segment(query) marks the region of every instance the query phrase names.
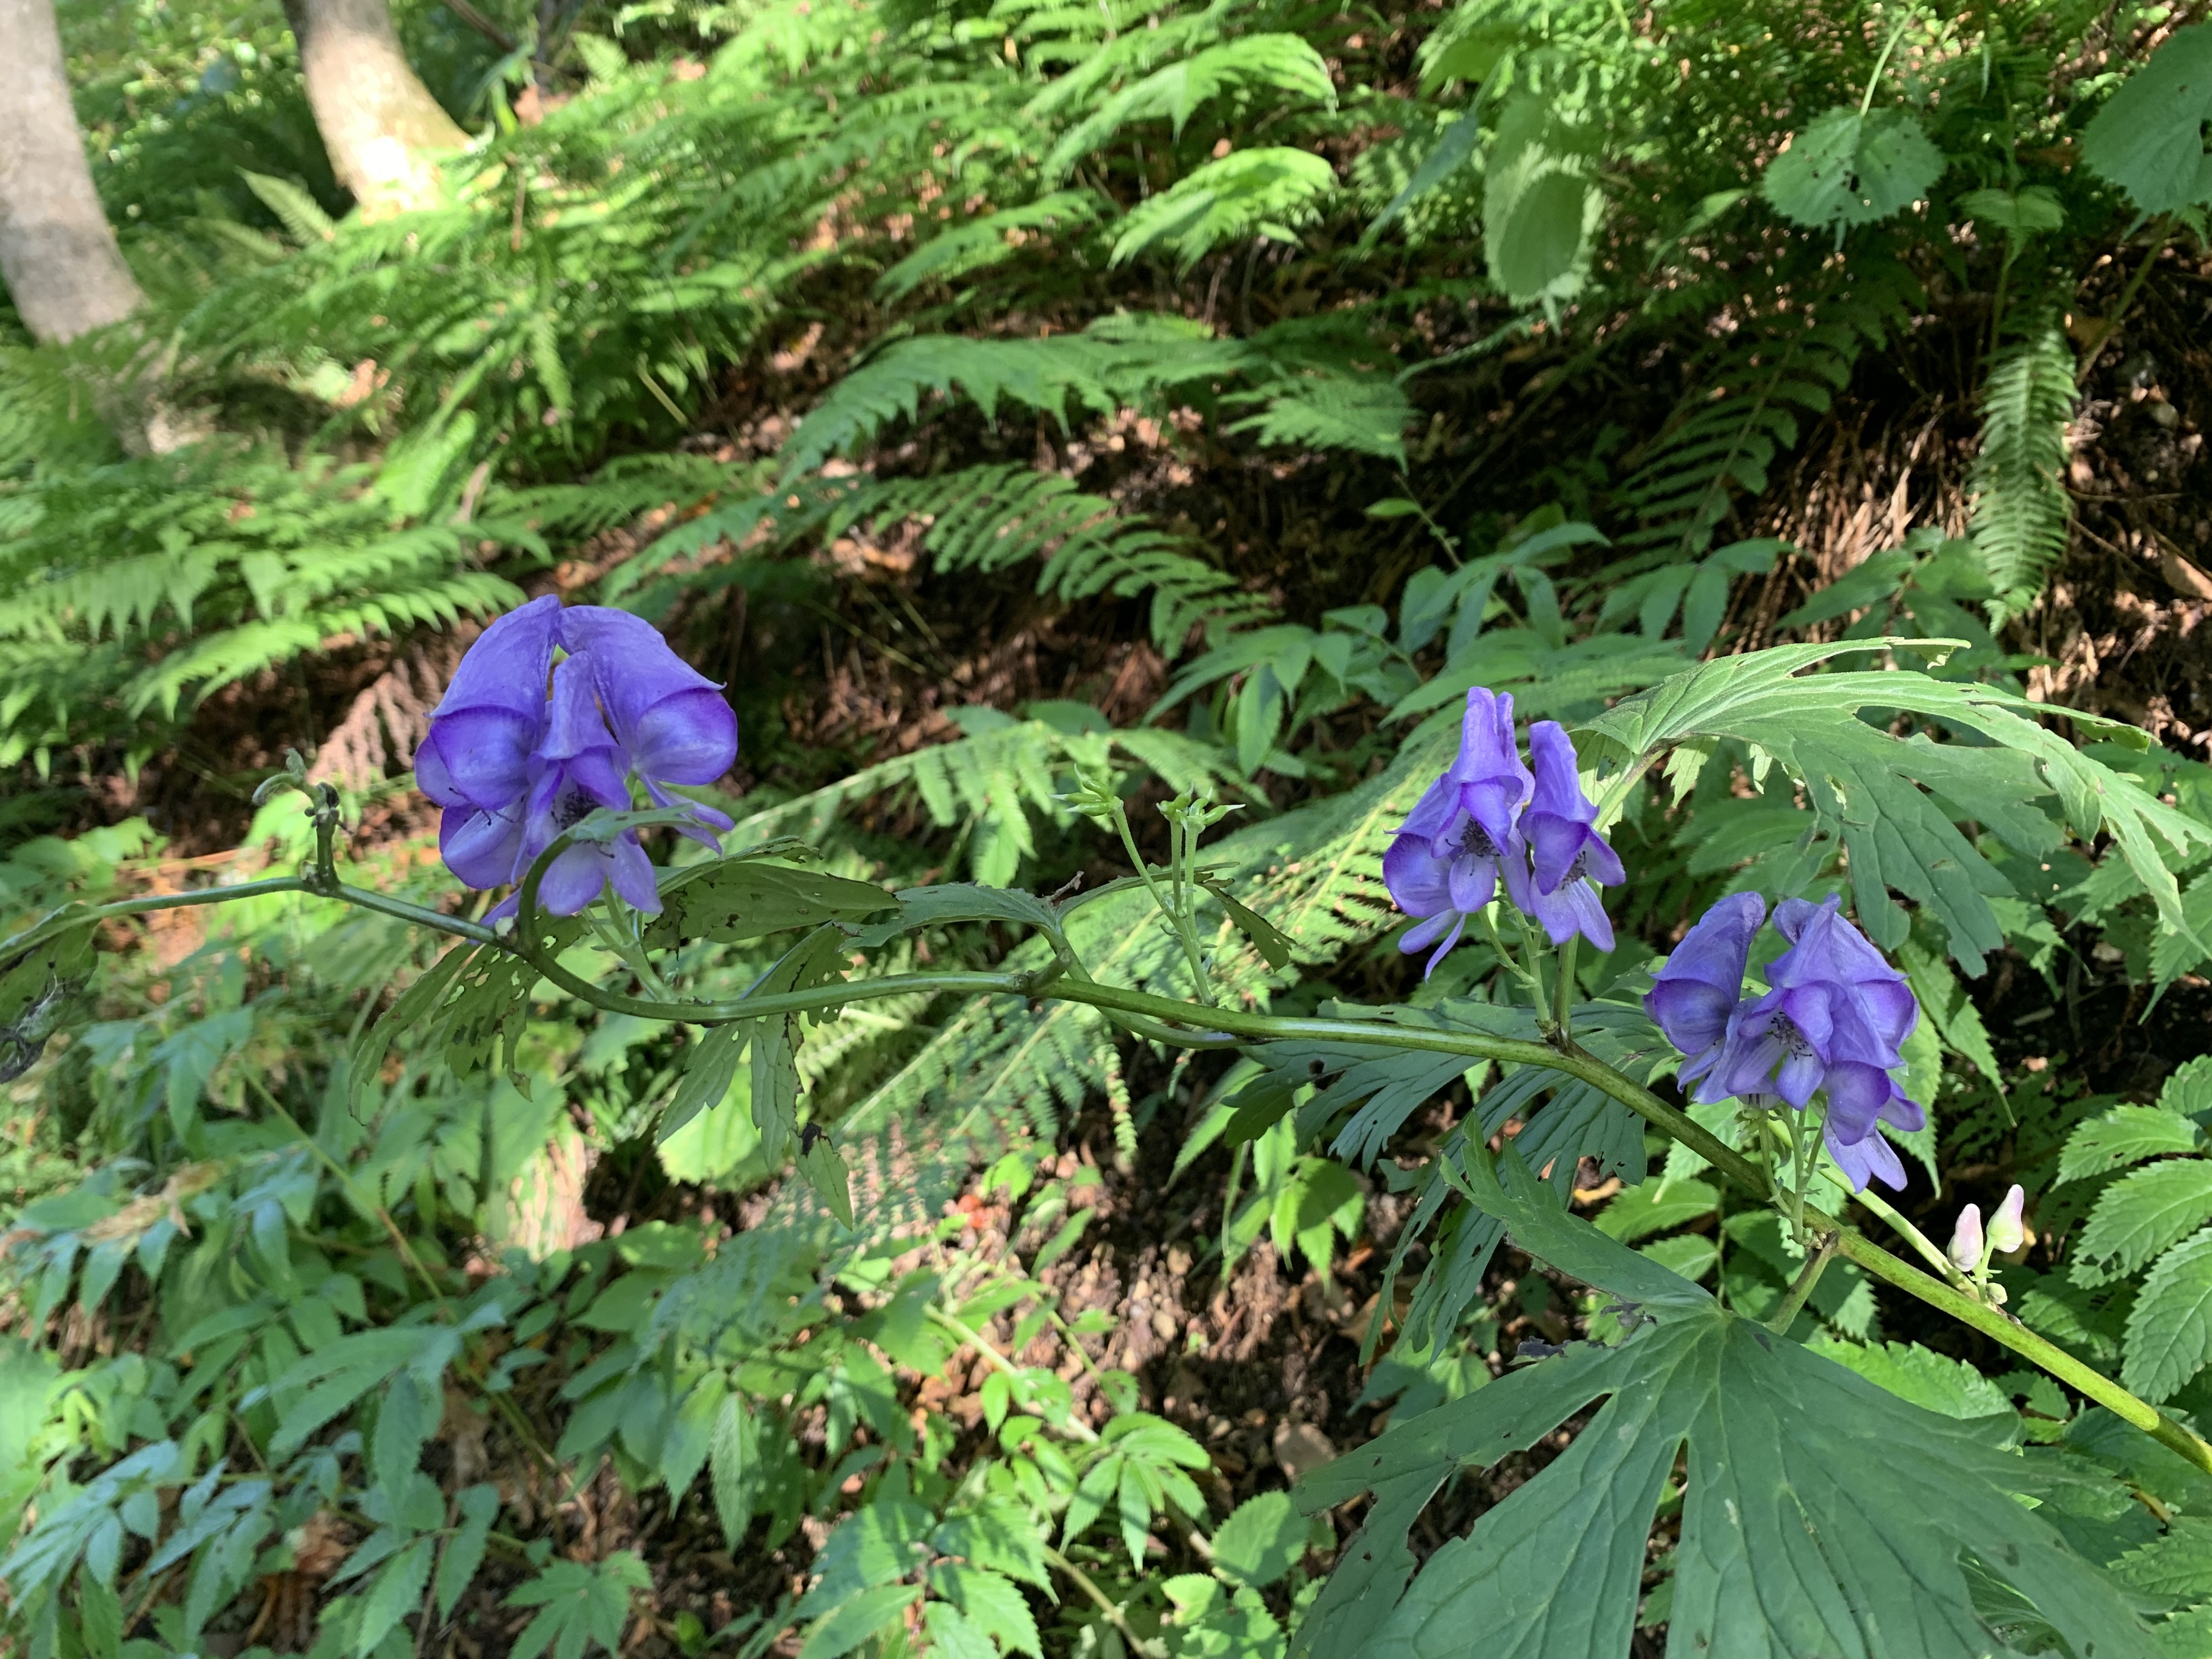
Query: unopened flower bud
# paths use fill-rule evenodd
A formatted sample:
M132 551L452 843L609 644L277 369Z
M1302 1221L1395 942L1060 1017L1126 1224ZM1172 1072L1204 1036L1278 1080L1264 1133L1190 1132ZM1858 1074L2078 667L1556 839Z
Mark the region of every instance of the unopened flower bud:
M1978 1206L1969 1202L1960 1212L1948 1250L1950 1258L1962 1271L1972 1271L1980 1265L1984 1247L1984 1230Z
M1993 1250L1999 1254L2010 1254L2021 1249L2027 1240L2023 1218L2024 1191L2019 1184L2010 1188L2002 1202L1990 1218L1988 1231Z

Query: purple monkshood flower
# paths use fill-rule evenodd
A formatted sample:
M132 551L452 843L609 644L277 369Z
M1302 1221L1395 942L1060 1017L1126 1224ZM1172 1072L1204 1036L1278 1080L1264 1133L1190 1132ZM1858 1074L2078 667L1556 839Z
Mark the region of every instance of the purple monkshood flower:
M1765 900L1756 894L1740 893L1720 899L1683 937L1643 1000L1647 1012L1685 1059L1678 1075L1684 1087L1705 1075L1719 1059L1731 1017L1740 1004L1751 943L1765 919Z
M703 826L726 832L733 821L712 808L671 795L665 785L705 786L724 775L735 758L738 744L737 719L716 685L678 658L653 625L629 613L608 607L575 606L560 614L561 641L575 659L591 663L593 695L620 753L622 769L639 778L657 806L680 805ZM712 847L718 844L705 830L684 830Z
M1444 776L1457 790L1459 807L1472 818L1480 833L1474 840L1483 856L1498 859L1515 840L1518 817L1530 798L1535 780L1521 757L1515 734L1512 696L1477 686L1468 692L1460 750Z
M549 595L495 621L467 652L416 755L417 783L444 808L440 846L447 865L468 885L483 889L517 881L556 836L599 805L627 809L635 777L659 805L682 805L698 823L684 832L713 843L708 830L731 827L724 814L671 797L666 784L708 784L725 772L737 753L736 719L714 684L678 659L655 629L628 613L588 605L568 609ZM608 884L639 909L659 908L652 867L632 832L605 846L575 847L556 861L541 885L541 902L552 914L575 914ZM556 646L568 653L556 669L552 659ZM513 897L491 914L512 913Z
M532 757L533 781L526 808L526 828L514 878L519 881L557 836L600 806L625 811L631 802L622 757L593 698L593 665L588 653L569 657L554 669L547 732ZM632 832L625 832L609 843L574 843L551 862L540 882L539 903L552 915L573 915L585 908L609 884L634 908L649 914L660 910L653 866Z
M1478 687L1468 692L1461 748L1451 767L1425 792L1395 835L1382 862L1386 884L1398 908L1418 921L1399 942L1407 955L1436 945L1425 971L1431 974L1459 940L1468 918L1492 902L1502 864L1510 884L1527 857L1516 823L1534 782L1515 743L1511 698Z
M1875 1127L1879 1120L1911 1133L1925 1126L1925 1113L1899 1090L1889 1073L1903 1063L1899 1046L1917 1023L1918 1007L1905 980L1845 919L1832 896L1823 906L1793 898L1777 905L1773 922L1792 945L1768 969L1769 991L1741 1003L1730 1018L1722 1049L1697 1093L1700 1102L1772 1093L1802 1111L1817 1090L1826 1089L1828 1104L1825 1133L1829 1150L1858 1189L1872 1177L1901 1188L1903 1166Z
M1534 767L1533 796L1518 824L1533 859L1533 884L1515 864L1506 868L1506 882L1516 904L1543 926L1554 946L1579 933L1602 951L1613 949L1614 937L1595 885L1620 884L1626 873L1620 858L1595 829L1596 809L1580 788L1576 752L1563 727L1551 720L1533 724L1528 740Z

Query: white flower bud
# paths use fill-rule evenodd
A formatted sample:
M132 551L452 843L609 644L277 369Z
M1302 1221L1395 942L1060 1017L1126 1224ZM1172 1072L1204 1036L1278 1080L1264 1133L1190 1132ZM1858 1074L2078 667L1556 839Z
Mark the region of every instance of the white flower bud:
M2019 1184L2010 1188L2002 1204L1990 1218L1988 1231L1992 1248L1997 1254L2010 1254L2019 1250L2026 1244L2027 1237L2023 1222L2024 1191Z
M1978 1205L1969 1203L1960 1212L1948 1250L1950 1258L1961 1270L1971 1272L1980 1264L1984 1246L1984 1231Z

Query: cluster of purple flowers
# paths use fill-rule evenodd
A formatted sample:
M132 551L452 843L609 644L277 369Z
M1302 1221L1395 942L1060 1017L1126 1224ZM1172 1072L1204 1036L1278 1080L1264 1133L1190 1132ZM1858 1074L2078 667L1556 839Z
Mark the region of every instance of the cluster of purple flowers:
M715 846L712 832L732 827L727 816L669 794L666 785L708 785L726 773L737 754L737 719L716 686L682 662L651 624L623 611L592 606L563 607L547 595L495 621L467 651L416 756L417 784L441 808L441 851L447 866L466 884L482 890L518 882L556 837L598 808L630 809L632 779L641 781L655 805L686 808L696 823L683 831ZM659 910L653 869L632 830L608 843L573 845L551 863L540 884L540 904L553 915L577 914L609 886L640 912ZM512 896L491 913L495 917L514 909Z
M1501 878L1512 903L1541 926L1555 945L1579 933L1607 951L1615 940L1595 884L1618 885L1626 877L1620 859L1595 829L1596 810L1580 788L1575 750L1564 729L1554 721L1534 722L1527 740L1534 770L1523 763L1515 739L1512 697L1478 687L1468 693L1460 750L1453 763L1421 797L1395 835L1383 861L1386 885L1399 908L1418 921L1400 941L1401 951L1411 954L1435 945L1426 968L1431 974L1462 937L1468 921L1491 903Z
M1836 896L1820 905L1790 898L1775 906L1772 923L1790 945L1767 969L1768 990L1755 996L1742 990L1750 948L1766 916L1765 901L1755 894L1736 894L1718 901L1684 938L1644 998L1646 1010L1686 1059L1679 1075L1701 1103L1735 1097L1757 1107L1781 1101L1801 1111L1824 1089L1827 1102L1824 1133L1828 1150L1857 1190L1875 1178L1896 1189L1905 1184L1902 1164L1876 1126L1881 1121L1909 1133L1925 1127L1925 1111L1900 1091L1892 1074L1903 1062L1899 1046L1917 1024L1919 1010L1905 980L1841 914Z

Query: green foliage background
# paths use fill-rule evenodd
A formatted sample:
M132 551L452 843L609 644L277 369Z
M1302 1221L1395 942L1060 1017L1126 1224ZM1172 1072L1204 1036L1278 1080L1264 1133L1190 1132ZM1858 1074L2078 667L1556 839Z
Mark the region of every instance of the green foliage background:
M412 58L476 139L437 210L365 222L331 182L274 5L64 11L95 176L150 305L112 337L40 349L0 315L0 897L10 924L53 904L249 875L307 854L297 805L235 808L283 741L321 743L362 651L435 675L442 636L545 590L637 610L731 683L745 731L732 848L809 842L820 863L703 876L682 969L709 996L838 963L744 918L799 890L902 920L868 940L875 964L1042 965L1015 911L912 896L962 879L1042 890L1128 869L1066 802L1079 769L1110 763L1135 807L1204 785L1245 809L1208 848L1212 971L1254 1006L1391 1003L1390 1020L1517 1031L1496 954L1471 945L1424 984L1399 961L1379 858L1480 684L1574 727L1631 866L1615 951L1577 963L1594 1053L1664 1084L1635 995L1682 925L1723 891L1844 896L1928 1012L1909 1060L1936 1127L1910 1143L1923 1226L1996 1171L2030 1186L2039 1242L2000 1275L2024 1324L2198 1426L2212 1425L2212 1103L2202 1064L2105 1093L2087 1054L2022 1058L1990 975L2071 1009L2086 962L2156 1012L2212 954L2212 774L2131 728L2027 702L2032 619L2069 547L2080 387L2174 258L2203 253L2206 27L2167 8L1465 1L1449 8L1014 0L659 3L402 13ZM10 1136L0 1480L24 1517L3 1562L11 1641L66 1659L274 1648L299 1596L320 1659L466 1652L1202 1656L1505 1650L1897 1651L1954 1652L2212 1651L2212 1485L2106 1411L1911 1322L1853 1267L1831 1269L1778 1356L1753 1337L1801 1265L1782 1228L1601 1097L1540 1073L1291 1048L1186 1063L1073 1005L893 998L805 1030L678 1033L578 1006L505 959L446 954L389 919L276 896L228 906L206 929L118 927L97 972L35 954L0 965ZM1047 1270L1081 1252L1105 1176L1060 1150L1096 1140L1130 1180L1185 1182L1193 1276L1381 1274L1357 1370L1376 1451L1304 1489L1231 1492L1206 1441L1165 1405L1196 1324L1146 1371L1104 1364L1125 1319L1070 1308ZM1957 500L1843 574L1774 532L1810 434L1898 363L1973 434ZM1692 1543L1735 1481L1817 1490L1870 1442L1960 1471L1940 1492L1893 1491L1852 1626L1762 1556L1759 1597ZM988 635L1048 618L1144 668L1137 704L961 691L949 614ZM406 682L368 770L346 773L353 882L434 906L462 903L410 806ZM951 705L921 740L823 739L803 718L817 628L833 624ZM1066 913L1068 936L1100 977L1180 997L1195 988L1139 890L1115 887ZM1641 1438L1584 1433L1453 1544L1406 1541L1439 1486L1540 1445L1605 1395L1600 1428L1649 1407ZM1759 1462L1695 1403L1700 1389L1821 1405L1834 1433ZM678 1593L672 1544L593 1541L611 1493L724 1549L720 1599ZM125 378L191 438L134 454L90 390ZM849 1218L786 1171L821 1133L854 1173ZM246 853L210 865L178 799L237 820ZM1619 1339L1519 1370L1506 1331ZM644 1221L580 1173L592 1160L661 1206Z

